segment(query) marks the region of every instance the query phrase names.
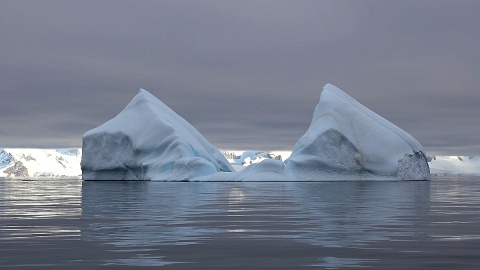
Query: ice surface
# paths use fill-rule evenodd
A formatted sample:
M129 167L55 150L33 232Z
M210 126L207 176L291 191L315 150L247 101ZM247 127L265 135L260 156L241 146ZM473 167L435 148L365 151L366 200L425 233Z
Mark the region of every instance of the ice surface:
M285 173L289 178L301 180L360 180L364 179L401 180L426 180L430 179L428 164L422 146L412 136L364 106L333 85L327 84L321 94L320 100L315 109L310 127L295 145L291 155L285 162Z
M84 180L119 179L133 180L140 179L182 181L273 181L372 180L376 179L387 180L428 180L430 176L428 164L422 147L412 136L362 105L333 85L327 84L324 89L314 113L311 125L305 134L296 144L290 156L284 163L279 160L262 158L255 152L245 152L240 159L253 164L241 171L236 172L221 153L206 140L198 131L159 100L146 91L142 89L119 115L102 125L84 134L82 166Z
M117 116L100 126L87 132L83 136L83 154L81 163L84 180L114 179L119 180L186 180L222 171L227 172L234 171L232 167L221 153L206 140L194 127L155 97L142 88L128 105Z

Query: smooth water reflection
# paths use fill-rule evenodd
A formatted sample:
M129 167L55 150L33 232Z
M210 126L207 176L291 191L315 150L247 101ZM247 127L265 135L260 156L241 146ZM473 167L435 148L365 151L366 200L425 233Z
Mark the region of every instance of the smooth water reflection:
M357 182L343 183L337 182L315 183L215 183L115 182L84 182L82 186L82 218L94 221L98 218L105 221L97 226L82 228L82 236L107 240L114 245L125 247L143 247L162 245L180 245L196 243L227 234L231 237L260 239L269 238L286 238L310 244L335 247L350 246L360 246L372 241L393 240L403 236L413 236L418 234L413 225L416 221L410 217L428 215L429 209L426 203L430 197L430 182ZM405 227L401 230L392 230L396 227Z
M345 268L370 266L384 268L395 268L400 264L415 268L458 268L464 265L470 268L480 266L478 255L480 244L480 179L464 177L437 177L430 182L270 182L226 183L144 182L86 182L67 180L23 181L8 179L0 180L0 242L0 269L23 266L41 268L76 266L81 268L145 266L162 267L170 269L190 268L195 269L250 268L274 269L311 268Z

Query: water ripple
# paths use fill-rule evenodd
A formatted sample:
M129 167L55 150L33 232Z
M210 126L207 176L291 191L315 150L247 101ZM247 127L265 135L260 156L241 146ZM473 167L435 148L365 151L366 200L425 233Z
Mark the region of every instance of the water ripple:
M478 229L480 222L480 187L477 180L461 178L437 178L430 182L346 182L296 183L292 182L272 183L251 182L247 183L179 183L157 182L85 182L68 180L30 181L1 180L0 185L0 241L14 245L18 251L31 245L49 247L53 245L57 252L66 241L80 245L93 245L92 250L107 247L96 260L79 259L73 252L68 262L84 266L99 259L103 265L149 266L170 266L183 262L197 262L201 257L178 259L177 253L193 256L208 247L213 250L209 257L238 247L252 243L269 245L272 250L294 249L308 251L313 257L311 263L301 264L310 267L343 268L368 265L379 266L382 261L374 255L380 250L387 256L422 256L427 253L438 252L439 257L456 243L467 243L464 253L476 255L480 233ZM357 256L339 256L339 250L354 252ZM432 243L442 243L435 252ZM8 252L6 245L2 251Z

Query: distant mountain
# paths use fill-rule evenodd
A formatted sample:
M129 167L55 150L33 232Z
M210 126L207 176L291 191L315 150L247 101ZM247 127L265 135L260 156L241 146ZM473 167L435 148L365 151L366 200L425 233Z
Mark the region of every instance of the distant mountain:
M429 156L428 159L430 170L432 174L453 174L476 175L480 175L480 157L466 156Z
M81 154L81 149L77 148L69 149L41 149L19 148L6 148L4 149L0 149L0 177L40 178L53 177L81 178L81 174L82 174L80 166Z
M266 159L276 159L282 161L292 153L289 151L272 152L256 151L242 151L227 150L221 152L227 159L231 164L238 165L246 166L261 162Z

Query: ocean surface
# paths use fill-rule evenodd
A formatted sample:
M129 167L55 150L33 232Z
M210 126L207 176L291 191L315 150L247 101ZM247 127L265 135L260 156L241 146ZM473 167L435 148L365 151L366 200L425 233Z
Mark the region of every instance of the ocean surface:
M434 176L431 181L371 182L252 182L248 183L148 182L84 182L80 180L51 179L30 181L11 179L0 179L0 269L127 269L136 268L187 269L347 269L364 268L387 269L480 269L480 177L454 176Z

